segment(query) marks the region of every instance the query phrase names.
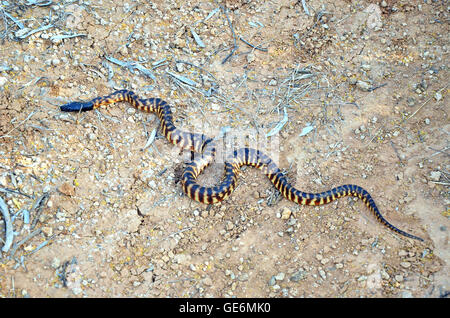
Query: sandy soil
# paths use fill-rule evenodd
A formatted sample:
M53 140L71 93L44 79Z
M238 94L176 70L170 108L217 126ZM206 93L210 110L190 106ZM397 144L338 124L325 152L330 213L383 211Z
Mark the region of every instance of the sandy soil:
M10 250L0 254L0 295L4 297L434 297L449 297L449 186L450 182L448 100L449 8L445 1L306 1L309 15L300 1L225 1L220 5L213 1L102 1L26 6L0 2L0 7L18 22L6 17L8 28L1 30L0 65L0 194L14 219L14 241ZM233 196L214 206L199 204L184 195L179 182L186 156L159 134L149 146L149 139L158 122L154 115L139 113L123 102L98 111L79 114L60 113L58 106L70 101L91 99L124 87L144 97L160 96L173 106L177 127L217 137L225 126L237 135L264 139L273 147L270 152L293 184L303 191L323 191L348 182L360 185L371 193L385 218L398 227L425 239L425 243L399 236L380 224L360 200L346 197L320 207L299 206L281 197L259 170L244 168ZM200 179L205 184L216 184L223 174L220 161L207 169ZM287 118L286 123L272 138L264 137ZM4 245L5 225L0 222L0 246ZM236 43L234 53L224 62Z

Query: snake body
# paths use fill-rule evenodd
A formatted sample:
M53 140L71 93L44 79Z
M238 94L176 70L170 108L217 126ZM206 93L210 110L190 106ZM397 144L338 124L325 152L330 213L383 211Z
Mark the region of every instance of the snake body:
M216 151L216 141L202 134L186 132L175 127L170 106L163 99L157 98L140 99L134 92L127 90L118 90L109 95L95 98L86 102L71 102L60 106L60 110L66 112L79 112L93 110L101 106L123 101L127 102L140 111L156 114L160 120L161 131L168 141L181 148L193 151L202 154L186 165L181 180L183 190L187 196L196 201L207 204L217 203L227 198L235 188L240 169L244 165L255 167L262 171L285 198L298 204L315 206L329 203L339 198L347 196L359 197L376 217L378 221L391 230L406 237L422 241L423 239L399 229L387 221L382 215L368 191L357 185L349 184L336 187L330 190L318 193L308 193L300 191L291 185L278 167L269 157L259 150L245 147L234 151L229 156L225 162L225 170L224 177L219 185L211 187L203 187L195 180L214 159Z

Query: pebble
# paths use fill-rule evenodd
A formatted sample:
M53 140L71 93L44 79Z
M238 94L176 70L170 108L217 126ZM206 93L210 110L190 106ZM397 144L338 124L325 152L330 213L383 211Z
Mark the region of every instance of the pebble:
M276 282L275 276L272 276L269 280L268 285L270 286L274 286Z
M64 194L69 196L73 196L75 193L75 187L74 187L70 184L66 182L67 183L63 183L58 189L60 192Z
M404 298L412 298L413 296L411 292L409 291L404 291L401 293L401 297Z
M408 254L408 252L404 250L400 250L398 253L399 256L402 257L409 255Z
M182 63L177 63L176 66L176 71L181 73L182 72L184 71L184 64Z
M431 171L430 174L430 180L435 181L439 181L441 176L441 172L439 171Z
M53 228L51 227L44 226L42 227L41 228L41 229L45 236L48 237L52 236L53 232Z
M286 275L282 272L278 273L278 274L274 276L275 280L280 281L284 280L285 276Z
M79 295L82 291L83 290L79 287L76 287L72 288L72 293L75 295Z
M247 56L247 62L249 63L253 63L251 62L255 61L256 58L254 53L249 53Z
M434 96L434 98L437 100L435 101L440 101L442 98L442 94L440 92L436 92Z
M359 79L356 83L356 85L360 90L364 91L368 91L372 88L371 87L370 83L360 80Z
M276 86L277 85L277 81L275 79L271 79L269 82L269 86Z
M231 221L227 221L226 226L226 230L228 230L228 231L233 229L234 227L234 225Z
M321 275L321 278L325 280L326 278L326 273L323 269L319 269L319 272L318 270L320 277Z
M0 87L3 87L7 82L8 81L6 77L0 77Z
M398 275L394 275L396 276L394 277L397 282L402 282L404 278L403 279L403 275L399 274Z
M21 37L25 35L26 34L31 31L31 29L26 27L24 28L23 28L15 32L15 37Z
M369 71L371 70L371 66L368 64L362 64L361 67L361 69L365 71Z
M51 266L53 269L57 269L61 264L61 262L56 256L52 261Z
M306 272L302 269L299 270L290 277L290 280L294 282L297 282L301 280L305 279L306 276Z
M409 268L411 265L411 263L406 261L405 262L401 262L400 265L404 268Z
M408 106L412 107L414 106L416 102L414 97L409 97L408 96L407 101Z
M285 220L289 219L292 213L291 210L287 207L285 207L281 213L281 219Z

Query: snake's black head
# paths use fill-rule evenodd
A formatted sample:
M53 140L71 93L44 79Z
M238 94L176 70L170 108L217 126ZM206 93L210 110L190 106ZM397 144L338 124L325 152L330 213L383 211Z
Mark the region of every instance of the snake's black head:
M60 106L60 110L66 112L79 112L88 111L93 109L93 103L91 102L71 102Z

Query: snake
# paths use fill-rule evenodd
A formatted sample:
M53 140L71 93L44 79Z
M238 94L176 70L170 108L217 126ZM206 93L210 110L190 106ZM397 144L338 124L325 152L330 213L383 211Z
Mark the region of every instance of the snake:
M143 99L138 97L135 93L129 90L122 89L105 96L97 97L88 101L73 101L60 106L60 110L64 112L81 112L93 110L103 106L124 101L127 102L140 111L156 114L160 122L160 129L167 140L182 149L201 154L189 162L184 169L181 179L182 189L188 197L198 202L206 204L213 204L224 200L231 195L236 186L241 167L245 165L260 169L268 178L279 192L287 199L300 205L317 206L329 203L339 198L347 196L357 197L362 200L367 207L375 216L379 222L394 232L406 237L422 241L423 239L400 229L390 223L383 217L369 192L360 186L352 184L341 185L320 193L307 193L299 190L289 183L286 177L271 158L259 150L247 147L234 150L228 156L224 163L224 175L219 185L206 187L199 184L196 179L214 159L217 147L216 140L203 134L184 131L175 127L171 107L167 102L160 98L155 97Z

